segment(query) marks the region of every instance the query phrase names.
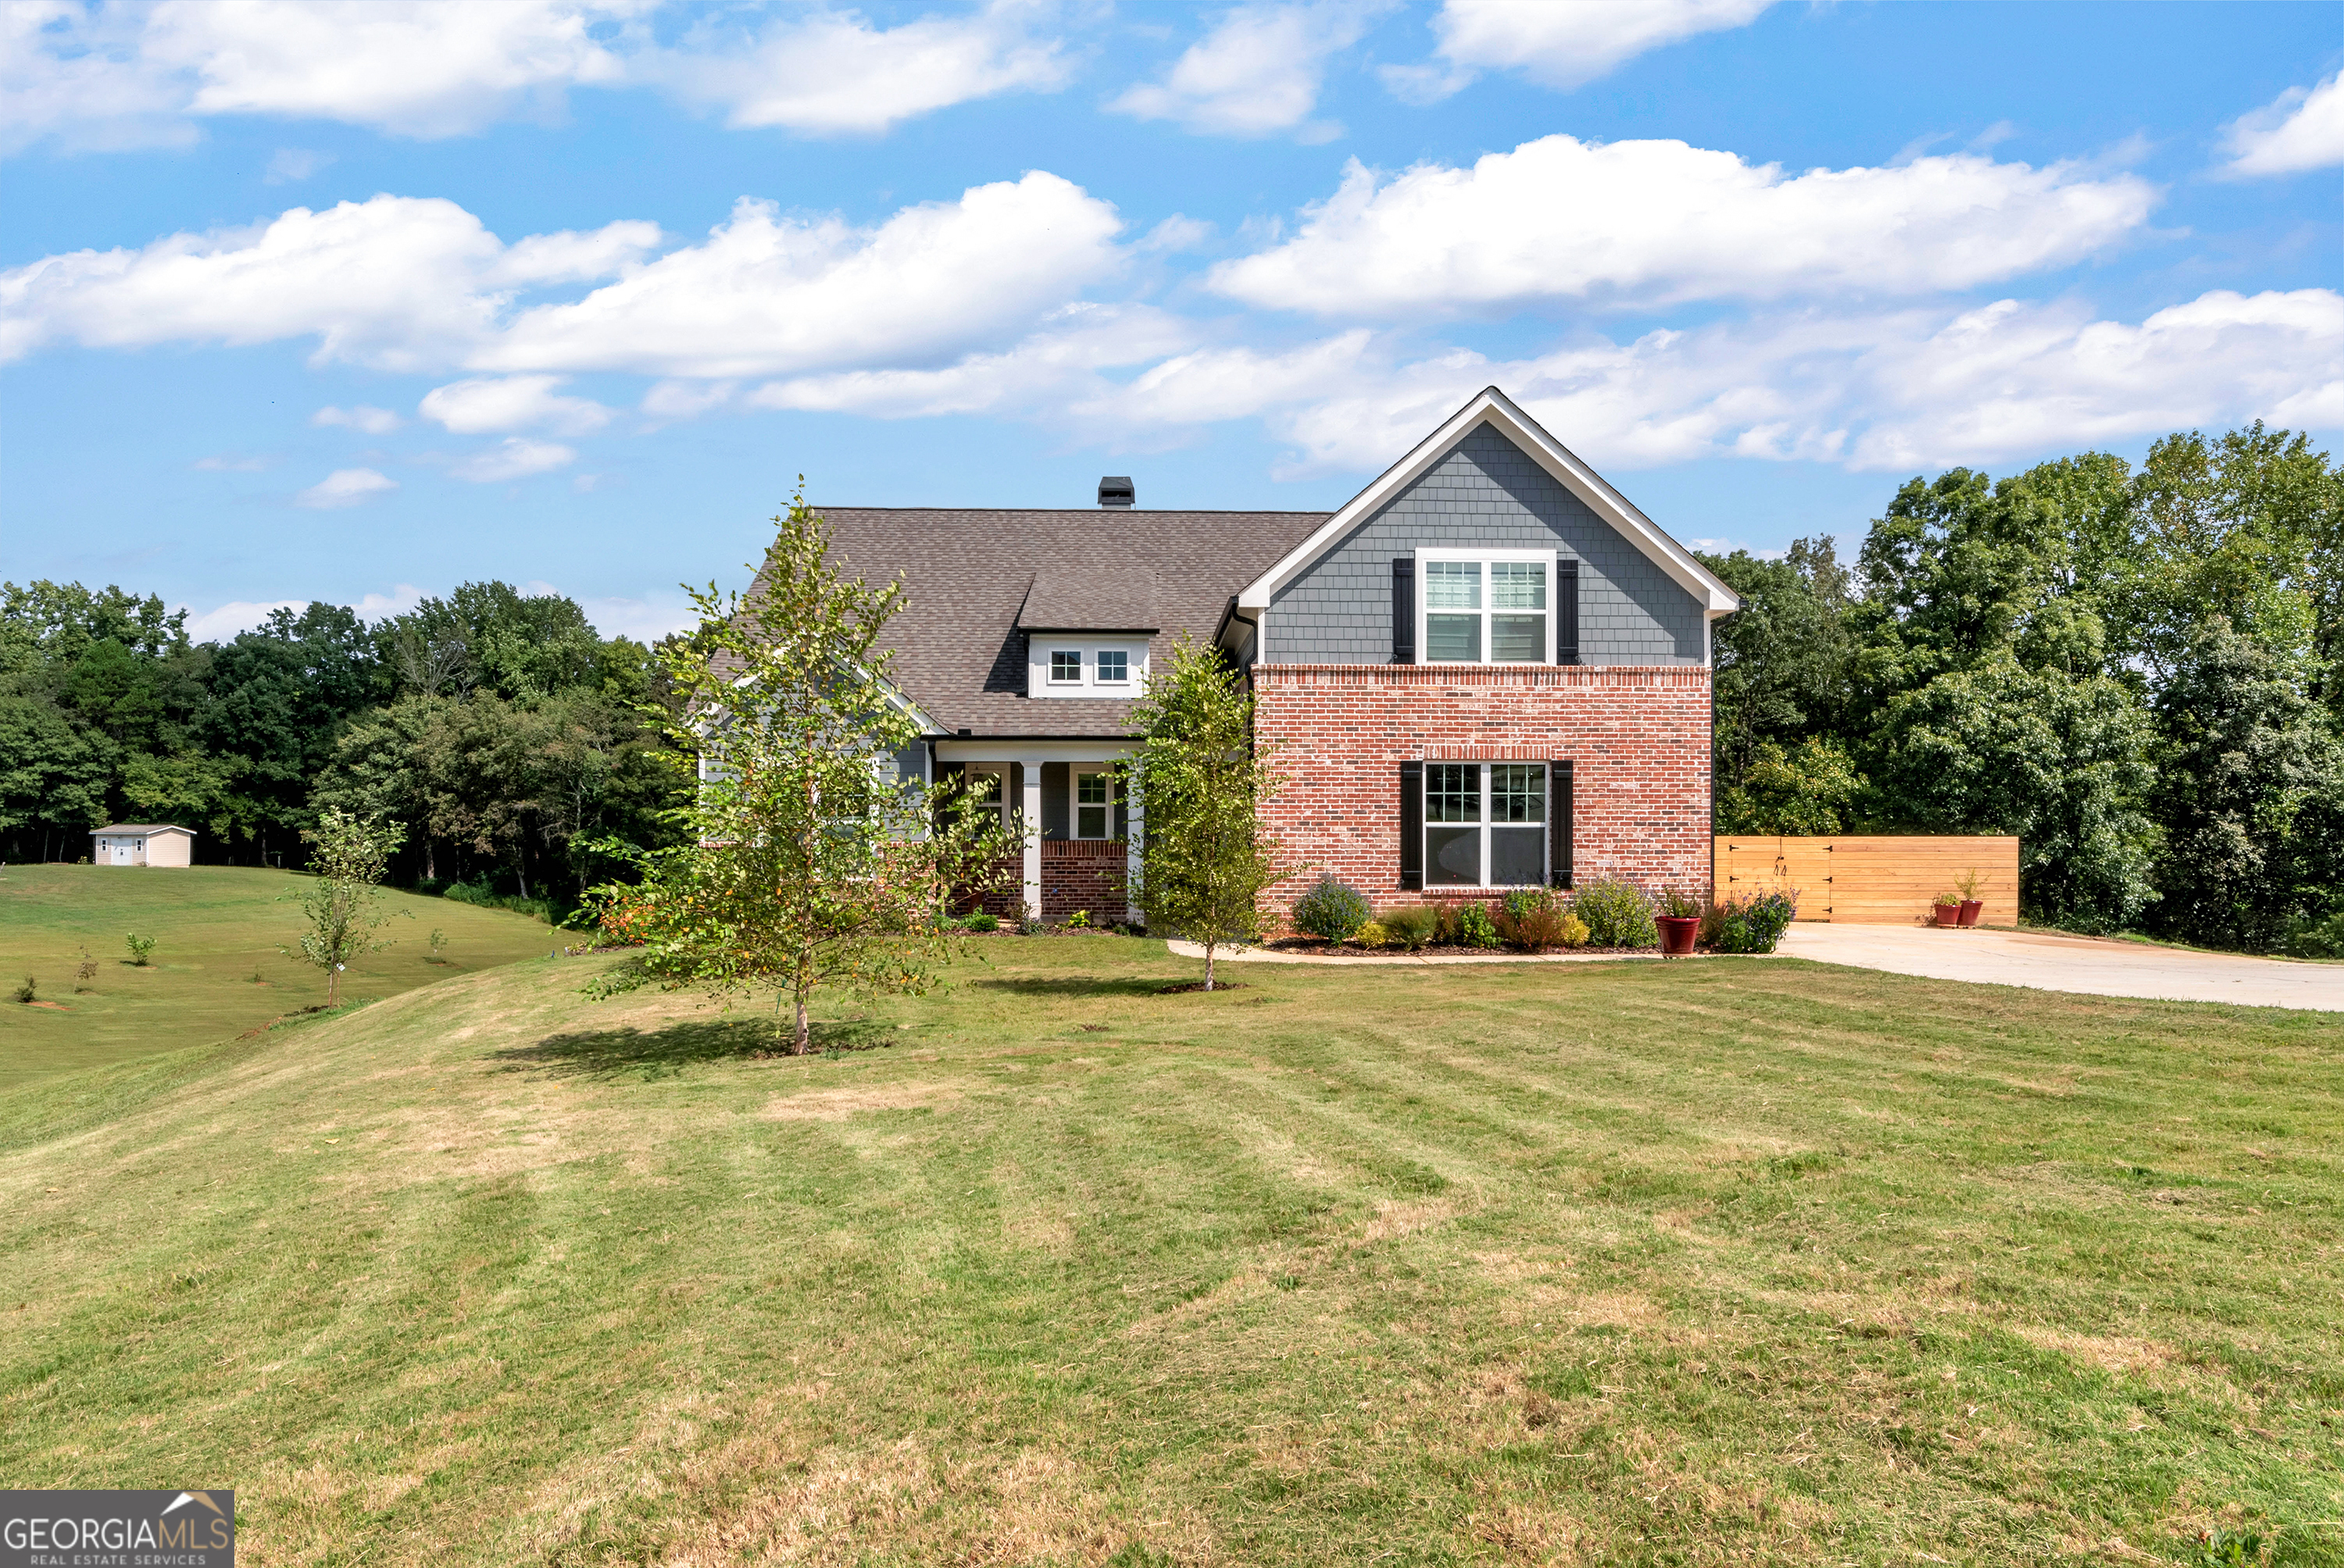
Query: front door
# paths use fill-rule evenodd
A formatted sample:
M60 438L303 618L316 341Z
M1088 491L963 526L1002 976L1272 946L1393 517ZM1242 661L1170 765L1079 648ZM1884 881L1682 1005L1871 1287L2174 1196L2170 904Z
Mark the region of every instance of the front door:
M122 839L111 840L111 864L118 865L129 865L134 864L132 841Z

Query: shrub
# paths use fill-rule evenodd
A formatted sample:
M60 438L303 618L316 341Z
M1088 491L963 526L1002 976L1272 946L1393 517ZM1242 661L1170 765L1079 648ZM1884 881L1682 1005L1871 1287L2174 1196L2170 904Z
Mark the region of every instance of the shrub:
M126 945L134 966L148 967L151 955L157 945L157 938L132 934L126 935Z
M1561 903L1557 894L1546 888L1516 888L1506 892L1501 902L1502 914L1518 920L1540 909L1560 910Z
M1753 896L1731 899L1716 911L1718 929L1713 942L1717 950L1728 953L1773 953L1785 929L1796 915L1796 894L1778 891Z
M1591 943L1607 947L1642 948L1657 947L1659 940L1652 903L1641 890L1623 881L1604 879L1590 883L1574 893L1571 910L1590 930Z
M1655 899L1657 915L1672 918L1695 918L1702 913L1702 903L1689 893L1681 889L1670 888L1662 891Z
M1296 929L1331 942L1347 942L1372 918L1372 911L1363 895L1329 875L1325 875L1295 902L1290 918Z
M1460 946L1474 947L1494 947L1500 945L1500 935L1489 905L1480 901L1461 901L1452 906L1451 924L1454 942Z
M2320 959L2344 958L2344 912L2339 912L2320 920L2299 921L2289 931L2284 949L2296 957Z
M1574 948L1587 945L1591 937L1590 928L1575 916L1566 911L1558 911L1562 926L1561 945L1567 948Z
M973 933L989 933L997 931L1000 926L1000 920L989 911L980 908L966 916L964 925L965 929Z
M1390 935L1383 924L1377 920L1370 919L1358 930L1353 939L1358 945L1369 949L1379 949L1392 945Z
M1586 928L1556 908L1534 906L1519 915L1502 909L1497 916L1498 927L1506 938L1532 954L1569 945L1565 939L1569 925L1577 925L1583 941Z
M37 980L35 976L27 976L24 981L15 991L15 998L18 1003L29 1004L36 999Z
M1440 910L1429 904L1419 904L1402 906L1386 913L1379 922L1392 942L1409 951L1416 951L1434 940L1440 925Z
M1066 930L1088 930L1093 927L1087 910L1079 909L1064 923Z

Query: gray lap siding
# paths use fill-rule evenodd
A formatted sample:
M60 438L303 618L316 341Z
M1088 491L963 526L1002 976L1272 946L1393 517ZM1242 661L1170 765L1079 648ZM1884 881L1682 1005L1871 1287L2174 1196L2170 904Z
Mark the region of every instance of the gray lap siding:
M1484 423L1410 486L1277 593L1265 618L1263 663L1389 663L1392 651L1392 561L1422 546L1553 549L1580 563L1580 644L1581 663L1647 666L1706 663L1703 605L1507 439Z

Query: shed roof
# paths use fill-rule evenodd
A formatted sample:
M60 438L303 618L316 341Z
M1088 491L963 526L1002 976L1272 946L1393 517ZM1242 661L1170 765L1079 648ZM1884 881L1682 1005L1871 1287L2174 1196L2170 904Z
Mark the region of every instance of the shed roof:
M194 830L174 824L116 824L91 830L92 836L109 835L149 835L159 833L171 832L186 834L191 837L195 836Z

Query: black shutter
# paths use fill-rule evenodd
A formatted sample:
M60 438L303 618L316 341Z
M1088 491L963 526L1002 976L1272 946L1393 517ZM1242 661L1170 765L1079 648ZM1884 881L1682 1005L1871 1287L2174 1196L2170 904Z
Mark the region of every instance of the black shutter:
M1556 663L1572 666L1580 663L1579 638L1579 563L1575 559L1557 562L1557 614Z
M1550 885L1567 890L1573 886L1573 763L1568 759L1550 762L1549 809Z
M934 782L931 794L931 799L936 828L941 831L947 825L948 815L965 784L965 765L939 761L934 764Z
M1399 829L1400 835L1399 883L1404 889L1420 890L1424 885L1423 851L1423 765L1421 762L1404 762L1399 764Z
M1416 663L1414 561L1412 557L1397 557L1392 561L1392 663L1409 664Z

